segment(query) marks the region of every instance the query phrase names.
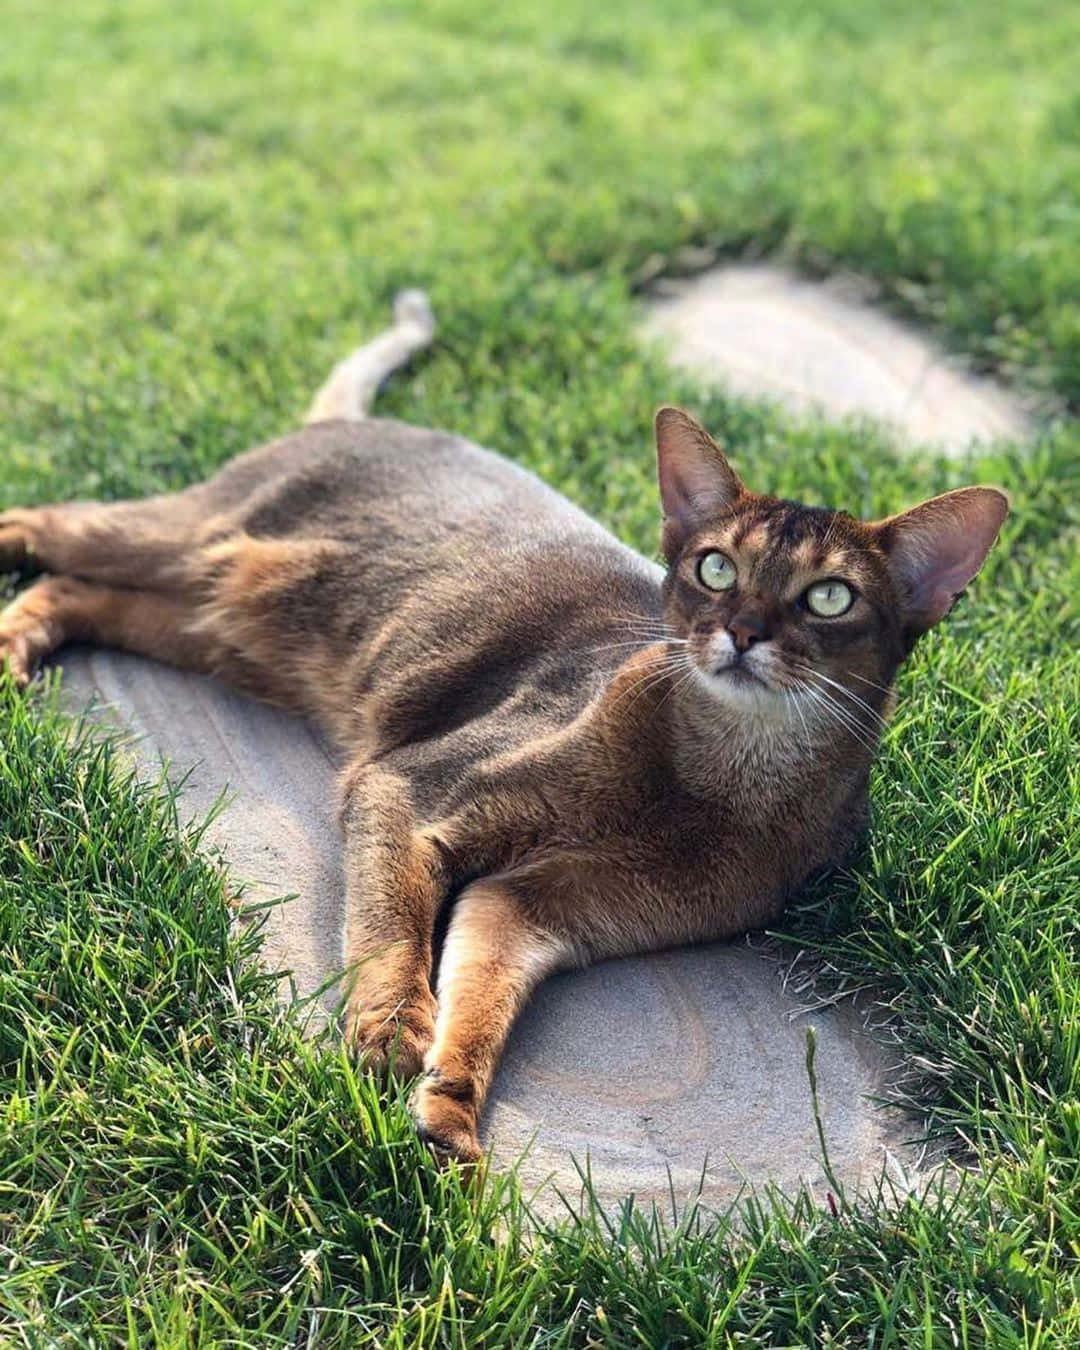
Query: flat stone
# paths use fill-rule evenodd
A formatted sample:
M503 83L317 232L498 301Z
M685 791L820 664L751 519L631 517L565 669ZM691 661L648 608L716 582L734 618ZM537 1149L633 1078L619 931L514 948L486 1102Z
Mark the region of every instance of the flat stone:
M299 997L310 998L343 966L343 896L342 851L336 827L335 762L310 725L239 695L217 681L187 674L158 663L111 651L68 648L62 654L64 704L77 714L89 707L93 719L121 734L144 778L155 781L165 766L171 781L181 785L180 806L184 819L202 821L225 803L203 837L208 846L223 853L244 905L265 905L263 959L268 969L287 971ZM330 989L314 1001L314 1020L323 1024L337 1005L336 993Z
M805 1069L805 1026L815 1025L821 1103L832 1164L845 1185L872 1185L890 1155L909 1168L913 1160L902 1141L917 1129L911 1120L872 1104L887 1089L888 1065L850 1007L831 1007L807 1016L795 994L785 990L778 964L744 943L712 945L621 960L553 978L540 989L516 1025L491 1095L483 1131L498 1166L515 1165L540 1214L560 1211L559 1191L574 1202L582 1190L578 1168L588 1166L598 1198L611 1206L630 1192L668 1208L672 1191L680 1206L699 1191L710 1207L726 1205L746 1182L826 1185ZM271 969L291 972L292 985L322 1023L334 1010L342 958L343 893L333 757L307 724L234 694L216 682L119 653L70 649L63 654L65 702L75 712L96 699L95 719L126 731L132 753L144 776L157 778L165 761L175 782L182 780L181 809L188 818L203 819L226 793L227 803L206 833L250 903L296 893L294 898L266 910L264 957Z
M666 345L672 362L739 395L775 399L799 414L819 414L832 419L866 417L886 424L908 442L938 446L954 454L997 439L1025 441L1034 434L1034 419L1025 403L994 380L970 374L962 359L944 352L913 327L866 303L851 277L817 283L774 264L754 263L718 267L691 279L664 282L663 292L649 300L641 334Z

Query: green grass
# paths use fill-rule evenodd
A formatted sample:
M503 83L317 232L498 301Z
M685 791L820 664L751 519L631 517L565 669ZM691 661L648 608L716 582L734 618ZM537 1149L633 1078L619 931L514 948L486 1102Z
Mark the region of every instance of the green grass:
M866 5L854 0L599 5L440 3L340 7L75 3L55 12L10 2L0 56L0 277L8 318L0 340L0 504L146 492L199 478L229 455L292 424L333 359L384 322L388 298L403 283L428 286L444 326L435 351L380 407L422 423L450 426L523 459L647 551L655 546L656 506L647 424L657 402L685 399L724 437L751 485L870 514L968 480L1004 483L1016 509L973 593L903 674L900 710L874 777L871 837L851 871L815 887L791 913L786 937L821 954L831 980L878 989L911 1065L906 1089L934 1133L963 1144L982 1170L921 1197L821 1208L810 1196L761 1198L736 1216L664 1231L640 1213L534 1230L507 1184L476 1203L421 1155L398 1100L387 1101L330 1045L307 1046L258 971L252 940L230 935L221 875L177 823L168 792L136 786L104 749L49 708L0 686L0 1341L39 1345L597 1345L1074 1346L1080 1338L1080 821L1078 817L1080 432L1070 416L1080 404L1080 12L1065 3ZM965 465L901 454L870 430L793 424L775 410L701 394L629 339L634 286L689 246L788 253L809 268L856 267L876 279L885 298L1065 410L1031 450L1003 446Z

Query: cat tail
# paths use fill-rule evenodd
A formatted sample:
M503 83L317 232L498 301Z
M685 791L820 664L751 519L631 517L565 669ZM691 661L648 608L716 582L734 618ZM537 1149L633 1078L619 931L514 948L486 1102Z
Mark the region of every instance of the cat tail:
M315 397L305 419L306 423L333 419L362 420L368 415L379 388L392 373L406 364L415 354L429 346L435 334L436 324L427 295L422 290L412 289L397 293L393 306L394 322L392 326L337 364Z

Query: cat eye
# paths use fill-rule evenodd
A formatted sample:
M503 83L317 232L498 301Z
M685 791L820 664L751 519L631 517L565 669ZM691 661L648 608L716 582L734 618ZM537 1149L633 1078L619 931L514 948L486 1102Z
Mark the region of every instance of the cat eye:
M697 571L700 582L710 590L719 591L730 589L735 583L737 574L734 563L723 553L715 551L705 554L699 561Z
M854 601L854 592L846 583L836 580L827 580L812 584L805 593L804 598L807 607L812 613L821 617L837 617L850 609Z

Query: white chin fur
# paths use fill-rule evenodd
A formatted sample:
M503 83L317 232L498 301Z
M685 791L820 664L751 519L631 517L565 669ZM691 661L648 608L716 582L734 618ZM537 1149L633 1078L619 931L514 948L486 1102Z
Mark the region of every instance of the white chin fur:
M712 697L724 702L744 708L759 707L763 709L777 705L777 692L759 680L734 674L728 670L722 670L717 673L710 673L694 663L694 672L698 685L704 687Z
M751 649L743 658L736 671L736 650L729 634L722 630L712 635L703 655L705 664L693 663L698 683L706 689L712 697L745 710L775 711L779 702L775 688L766 683L769 661Z

